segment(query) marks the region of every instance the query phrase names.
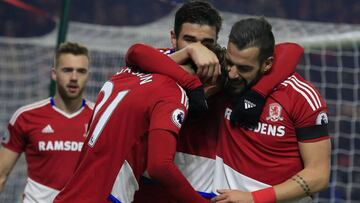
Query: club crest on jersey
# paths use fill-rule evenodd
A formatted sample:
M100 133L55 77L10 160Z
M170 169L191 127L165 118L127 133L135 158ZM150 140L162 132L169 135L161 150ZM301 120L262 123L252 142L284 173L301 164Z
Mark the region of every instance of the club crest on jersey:
M179 128L181 128L182 125L184 121L185 115L184 111L180 109L177 109L173 111L172 116L172 120L175 125Z
M280 120L281 122L283 119L283 117L281 117L282 108L280 104L276 103L273 103L269 105L269 116L265 119L268 120L269 120L273 122L276 122Z
M316 119L316 125L324 125L328 123L328 117L326 113L324 112L320 112Z

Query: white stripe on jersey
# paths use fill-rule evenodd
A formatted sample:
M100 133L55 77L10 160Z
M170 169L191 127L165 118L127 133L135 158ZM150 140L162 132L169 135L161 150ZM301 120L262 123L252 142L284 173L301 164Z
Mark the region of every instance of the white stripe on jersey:
M139 186L130 164L125 160L120 170L119 171L115 181L112 188L111 195L122 203L129 203L133 201L134 195L137 190L139 190ZM99 177L97 178L101 178L103 177Z
M211 193L212 191L213 176L215 168L215 159L184 153L180 152L176 152L174 162L185 177L195 190L199 192Z
M313 88L307 84L299 80L294 76L290 76L288 79L281 83L286 86L289 85L293 87L294 89L295 90L303 96L309 104L313 111L317 110L318 108L322 107L319 97ZM310 99L308 95L310 95L311 98Z
M251 192L269 187L270 185L256 180L241 173L237 171L230 166L224 163L223 159L217 155L216 160L216 165L214 179L214 184L213 191L215 194L219 194L215 191L218 189L237 189L242 191ZM312 198L308 196L303 198L295 200L287 201L285 203L312 203ZM261 169L256 169L259 170Z
M214 183L213 192L217 194L218 194L216 190L219 189L238 189L246 192L250 192L269 187L271 186L267 184L256 180L245 175L235 170L225 163L224 162L222 158L218 156L216 156L215 170L214 179Z
M56 106L52 106L53 109L61 114L65 117L69 119L70 119L78 115L83 111L85 106L82 107L77 111L73 113L70 113L70 114L62 110Z
M290 85L298 92L304 97L311 107L314 112L316 109L314 105L307 95L302 91L295 86L296 85L292 83L294 82L288 81L284 81L283 83L287 85L288 84Z
M94 109L95 103L88 100L86 100L86 104L92 111Z
M293 80L299 83L299 86L302 86L305 90L306 88L312 92L308 94L312 97L315 102L315 105L316 103L319 109L322 105L321 106L321 102L318 95L314 89L315 88L313 88L307 84L299 80L293 75L294 76L289 77ZM316 99L314 97L315 95Z
M14 124L21 113L38 108L46 105L50 103L50 98L46 98L48 99L41 100L37 102L29 104L25 106L21 107L14 113L9 122L11 125L15 125Z
M181 104L183 104L186 108L187 110L188 108L188 98L185 91L182 87L177 84L177 85L179 88L182 94L181 100Z
M35 181L30 178L27 178L27 182L26 186L24 190L24 198L23 203L32 203L49 202L53 202L55 198L58 194L60 191L47 186L39 183Z

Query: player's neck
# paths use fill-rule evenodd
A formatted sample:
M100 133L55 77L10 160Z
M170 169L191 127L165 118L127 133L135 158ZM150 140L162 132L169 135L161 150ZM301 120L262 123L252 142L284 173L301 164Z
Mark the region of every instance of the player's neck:
M77 111L82 107L83 101L82 97L79 97L75 99L64 99L59 95L55 95L54 97L54 101L57 108L58 108L66 113L71 114L76 112Z

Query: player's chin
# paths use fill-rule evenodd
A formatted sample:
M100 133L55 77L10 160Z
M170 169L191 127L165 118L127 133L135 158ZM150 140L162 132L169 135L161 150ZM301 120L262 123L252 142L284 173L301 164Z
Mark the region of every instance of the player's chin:
M69 92L69 90L66 95L68 99L72 99L70 100L75 99L79 99L77 98L81 97L81 92L79 91L73 91Z
M245 90L245 86L243 85L230 85L226 87L225 90L226 93L232 96L237 96L241 94Z

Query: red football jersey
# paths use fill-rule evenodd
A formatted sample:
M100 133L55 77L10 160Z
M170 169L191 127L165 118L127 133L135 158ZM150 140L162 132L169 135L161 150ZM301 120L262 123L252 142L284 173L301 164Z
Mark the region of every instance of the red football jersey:
M146 168L147 146L147 136L150 130L163 129L178 134L187 110L188 100L183 89L172 80L165 76L154 74L148 74L132 72L130 68L123 68L120 72L113 76L110 81L105 83L98 96L94 112L93 119L90 125L87 140L81 155L80 161L76 172L67 185L56 198L55 203L64 202L68 203L75 202L82 202L93 203L109 202L109 198L114 201L127 202L131 202L135 191L138 190L138 181L140 177L144 172Z
M304 168L299 150L298 142L313 142L329 138L327 131L327 111L325 102L313 85L306 81L296 73L282 83L269 97L266 101L258 126L254 129L231 127L229 120L232 109L231 104L226 104L223 120L220 128L219 142L217 148L217 154L214 185L214 190L224 188L239 189L245 191L252 191L278 184L283 182L291 177Z
M24 106L16 111L8 124L9 138L8 142L3 146L13 151L19 153L25 152L27 164L28 181L25 190L25 198L33 199L39 201L51 202L57 194L65 185L67 181L73 173L82 148L93 107L93 103L83 100L83 106L76 112L72 114L65 113L55 106L52 97L38 102Z
M217 97L219 95L215 95L208 101L209 109L198 120L187 120L180 132L180 136L178 143L177 152L175 158L175 163L196 191L200 193L205 197L211 197L212 188L213 176L215 165L216 150L218 135L220 118L219 109L219 101Z

